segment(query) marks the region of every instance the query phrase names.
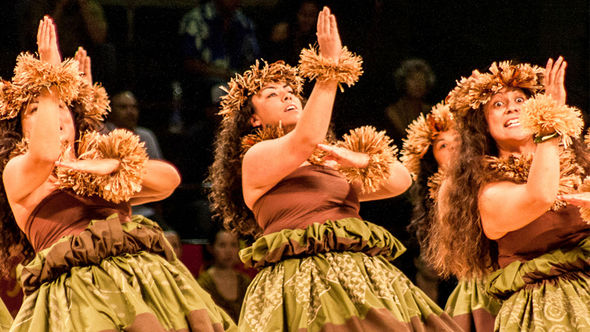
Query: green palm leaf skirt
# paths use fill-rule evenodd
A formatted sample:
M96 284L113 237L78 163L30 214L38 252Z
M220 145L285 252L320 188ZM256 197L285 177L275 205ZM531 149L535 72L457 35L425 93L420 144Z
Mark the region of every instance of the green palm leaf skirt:
M240 252L241 258L246 265L262 268L248 288L240 316L239 331L363 331L458 331L458 327L451 318L409 280L405 275L389 262L402 254L405 249L399 241L383 228L353 217L339 220L313 224L304 229L288 229L266 235L256 240L254 244Z
M116 214L104 220L94 220L80 235L64 237L50 247L40 251L29 264L19 266L17 273L25 294L23 304L15 319L12 327L13 331L213 331L235 330L236 327L227 314L217 307L206 292L202 290L188 270L176 257L157 224L141 216L133 216L131 221L122 223Z
M494 327L495 318L501 306L501 302L486 292L485 286L486 282L486 278L475 278L471 279L461 279L456 287L450 295L445 306L445 310L457 323L466 332L472 331L477 332L489 332L493 331Z
M503 268L492 273L489 278L488 292L501 299L505 299L496 319L495 331L590 331L590 237L586 237L575 247L569 250L559 249L525 262L516 261Z

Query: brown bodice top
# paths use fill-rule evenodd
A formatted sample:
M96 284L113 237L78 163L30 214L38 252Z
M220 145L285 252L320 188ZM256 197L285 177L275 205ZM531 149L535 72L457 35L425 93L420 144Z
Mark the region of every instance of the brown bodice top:
M328 220L336 220L351 217L360 218L359 213L360 204L355 190L338 171L328 167L317 165L310 165L300 167L284 178L255 202L252 210L257 221L265 235L285 229L305 228L313 223L322 223Z
M32 212L26 222L24 231L36 252L46 248L58 241L62 237L68 235L76 235L83 231L92 219L104 219L110 215L117 213L124 219L129 219L131 214L130 205L126 202L116 204L105 200L97 196L86 197L77 195L72 190L55 190L41 201Z
M549 210L531 223L520 229L508 233L496 241L498 246L498 264L503 268L515 260L526 261L556 249L563 248L565 249L573 247L583 239L590 236L590 224L583 221L580 215L578 207L570 205L555 211Z

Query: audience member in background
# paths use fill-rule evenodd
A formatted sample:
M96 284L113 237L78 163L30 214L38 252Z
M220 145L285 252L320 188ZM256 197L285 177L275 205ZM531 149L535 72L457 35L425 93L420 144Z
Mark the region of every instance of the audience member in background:
M386 117L389 121L393 131L391 134L396 138L400 138L405 136L405 130L410 123L422 113L424 114L428 113L431 107L425 100L428 93L434 84L435 80L435 76L429 64L425 61L421 59L409 59L402 62L401 66L395 70L394 74L395 84L397 89L401 96L395 103L388 106L385 111Z
M240 314L241 307L247 288L251 281L249 277L237 271L234 267L239 261L238 253L239 245L237 235L218 227L211 232L208 240L207 251L211 256L212 264L208 269L200 274L197 280L203 289L207 291L212 297L215 303L223 309L237 322Z
M139 112L138 102L132 91L122 91L112 97L111 112L107 120L106 125L109 131L119 128L131 131L138 135L145 146L150 159L163 159L162 153L157 139L155 135L150 129L138 126Z
M36 51L35 41L39 22L46 14L50 14L60 32L60 48L64 57L73 57L80 45L92 55L92 70L95 80L102 83L108 90L114 85L116 79L117 67L116 51L113 45L107 41L108 24L99 0L25 0L17 3L16 8L20 28L19 39L21 50Z
M273 27L269 38L270 42L265 53L267 54L269 61L284 60L291 65L297 65L300 51L316 41L316 34L315 36L319 6L316 0L300 0L296 11L296 15L286 18L286 20L278 23Z
M210 0L201 4L184 15L181 21L179 30L182 40L182 53L184 57L184 68L187 75L185 84L187 101L199 108L210 103L210 89L217 84L223 84L229 80L234 72L244 69L260 56L259 47L253 22L240 10L240 0Z

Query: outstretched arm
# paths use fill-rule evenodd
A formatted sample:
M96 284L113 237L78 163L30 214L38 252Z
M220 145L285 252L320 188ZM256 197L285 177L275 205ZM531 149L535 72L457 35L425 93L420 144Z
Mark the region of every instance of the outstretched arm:
M244 197L247 205L251 206L260 196L302 164L313 152L317 145L323 141L326 135L331 118L333 105L337 88L337 82L333 80L317 81L298 122L294 130L280 138L261 142L252 147L246 154L243 161L242 169L243 173L242 178ZM317 35L321 56L337 62L342 50L342 48L335 17L326 6L319 14L317 28Z

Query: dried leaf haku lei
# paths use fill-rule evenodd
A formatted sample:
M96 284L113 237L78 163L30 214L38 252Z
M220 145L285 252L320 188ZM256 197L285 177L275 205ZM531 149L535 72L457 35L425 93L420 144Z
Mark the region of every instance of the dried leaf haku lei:
M74 111L81 115L85 123L102 121L104 117L110 109L106 91L97 84L91 86L83 80L78 68L78 62L72 59L67 59L58 65L53 65L37 59L34 55L27 53L21 53L17 58L17 62L12 81L0 81L0 120L14 119L23 110L30 101L39 96L42 90L54 86L57 90L61 100L67 105L77 104L81 107L74 107Z
M537 137L555 133L562 137L561 138L563 145L567 146L572 143L572 138L576 138L580 136L584 125L582 117L581 111L574 107L570 107L566 105L561 105L551 97L543 94L537 94L525 102L521 107L520 122L523 128L531 132Z
M369 165L365 168L359 168L343 167L338 170L344 175L348 182L360 182L362 186L362 192L373 192L378 188L380 184L390 176L390 164L396 160L397 153L397 149L391 145L392 141L385 133L385 131L377 132L372 126L364 126L350 131L350 133L343 136L343 140L335 142L332 138L327 137L326 142L352 151L366 153L370 156L369 161ZM265 140L278 138L284 135L285 131L282 126L268 126L258 130L254 133L243 137L241 145L242 151L241 156L243 157L248 150L257 143ZM319 165L323 164L324 158L327 153L317 148L308 160L312 164Z
M57 172L60 188L70 188L80 195L98 195L107 200L117 203L128 200L136 193L140 191L144 168L148 158L144 145L140 140L138 136L129 131L122 129L116 129L107 135L103 135L97 132L88 132L80 139L78 147L78 160L117 159L121 162L119 168L113 173L106 175L99 175L73 171L66 168L58 167Z
M416 180L420 172L420 161L424 156L429 148L441 133L452 129L456 126L451 112L449 106L443 103L439 103L434 106L429 114L425 116L422 114L407 127L407 136L403 141L403 145L400 160L408 170L412 176L413 180Z
M486 171L489 172L488 177L488 182L497 181L509 181L520 184L526 183L533 158L530 156L517 157L511 156L507 158L502 158L487 156L484 162ZM559 155L560 163L560 181L558 191L558 195L578 192L582 183L582 177L584 173L584 169L577 163L574 153L571 149L566 149L562 148ZM564 201L556 200L552 205L551 210L556 211L566 205Z
M447 96L446 101L451 107L452 111L457 113L458 116L463 117L470 111L477 110L488 102L495 93L506 87L524 89L534 94L543 90L543 68L525 63L521 64L513 64L508 61L498 63L494 62L489 69L489 73L481 73L475 69L469 77L462 77L455 88Z
M337 61L325 58L319 54L316 48L310 45L309 49L303 49L300 54L299 69L301 76L311 79L315 79L321 81L333 80L345 84L349 87L355 84L363 73L362 66L362 58L352 53L344 46Z
M269 65L265 60L258 61L242 74L238 74L230 80L227 88L221 87L227 93L221 97L220 109L219 114L225 117L233 115L240 111L247 101L250 96L254 95L261 90L263 86L269 83L277 83L284 82L293 89L294 94L299 97L302 91L303 80L298 74L297 68L289 66L282 61L275 62Z

